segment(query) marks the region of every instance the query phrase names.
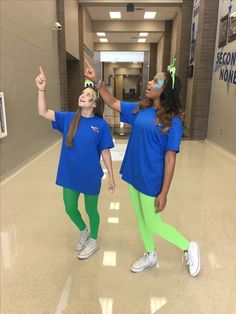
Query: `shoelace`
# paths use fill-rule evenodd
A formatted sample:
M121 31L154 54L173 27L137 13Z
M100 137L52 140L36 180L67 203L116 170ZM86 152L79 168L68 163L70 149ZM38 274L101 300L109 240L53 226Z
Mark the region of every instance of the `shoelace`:
M144 256L139 259L136 263L139 264L144 262L142 261L144 261L149 258L149 254L148 253L144 253Z
M193 259L191 254L189 253L191 252L185 252L183 256L182 257L182 261L183 263L185 258L186 265L188 265L192 266L193 264Z
M148 255L146 252L143 257L142 257L136 262L138 263L142 263L148 256Z
M94 241L90 238L87 244L87 247L93 247L94 245Z
M86 238L87 234L85 233L81 233L81 236L79 241L82 245L83 243L84 242L86 241Z

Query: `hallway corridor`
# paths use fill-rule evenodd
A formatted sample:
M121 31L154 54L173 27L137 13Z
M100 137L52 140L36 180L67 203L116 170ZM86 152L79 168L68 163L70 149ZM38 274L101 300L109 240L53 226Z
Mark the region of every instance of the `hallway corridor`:
M129 266L143 254L144 249L137 230L135 218L128 195L127 187L118 174L126 143L119 140L113 150L113 163L116 180L116 192L111 196L107 191L107 181L104 177L99 205L101 224L99 240L100 250L88 260L78 261L75 249L79 234L65 213L62 197L62 190L54 184L60 148L60 141L1 184L2 262L2 306L1 313L49 314L53 313L80 314L147 314L151 313L180 314L236 314L236 271L235 267L236 249L235 207L236 201L236 159L219 148L207 142L182 141L182 150L177 159L177 166L166 209L162 215L164 219L178 228L190 239L200 241L202 257L202 271L198 278L191 278L185 266L181 261L182 252L170 244L160 239L156 239L160 267L151 269L139 274L130 273ZM83 197L80 197L79 208L84 212Z

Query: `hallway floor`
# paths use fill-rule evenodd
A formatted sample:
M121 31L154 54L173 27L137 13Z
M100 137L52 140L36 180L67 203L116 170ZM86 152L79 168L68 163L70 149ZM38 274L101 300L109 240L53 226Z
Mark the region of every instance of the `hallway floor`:
M156 237L159 260L159 266L138 274L131 273L129 267L144 251L129 198L126 184L120 179L119 170L126 143L119 140L113 152L116 192L111 196L107 191L107 181L105 177L99 203L101 219L99 243L101 248L92 258L79 262L75 249L79 235L78 231L65 214L62 197L62 190L54 184L60 148L60 141L8 179L1 184L1 264L2 268L1 313L6 314L61 314L147 314L151 313L180 314L236 314L236 309L236 180L236 159L208 142L182 141L182 152L178 155L176 170L168 200L168 205L162 216L165 221L172 224L191 240L200 241L202 257L202 271L198 278L191 278L181 260L182 252L177 248ZM82 196L78 206L84 214L83 197Z

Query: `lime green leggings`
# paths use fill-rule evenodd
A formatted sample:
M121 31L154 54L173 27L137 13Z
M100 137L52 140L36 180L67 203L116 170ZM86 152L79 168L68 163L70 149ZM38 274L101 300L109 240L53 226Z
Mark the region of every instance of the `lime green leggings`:
M78 201L80 194L78 192L71 190L67 188L63 188L63 196L65 207L67 213L71 219L79 229L81 231L85 230L86 226L85 222L82 218L81 214L78 209ZM89 195L85 194L84 196L85 206L86 211L89 217L91 233L91 236L93 239L97 239L98 232L99 226L100 218L97 207L98 203L98 195Z
M156 234L178 247L182 250L187 250L189 246L189 241L180 233L173 227L163 222L160 214L155 212L155 198L144 194L135 189L132 185L129 184L129 190L133 207L135 211L139 228L144 245L147 252L153 252L155 249L155 244L154 240L153 235Z

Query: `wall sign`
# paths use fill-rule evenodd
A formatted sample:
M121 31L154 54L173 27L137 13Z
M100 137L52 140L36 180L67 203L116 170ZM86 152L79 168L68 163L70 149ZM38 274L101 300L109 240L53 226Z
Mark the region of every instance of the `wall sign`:
M221 18L220 22L219 39L218 46L219 48L225 46L227 43L228 27L228 13L227 15L222 18Z
M236 52L235 48L230 51L224 51L225 47L227 47L227 44L231 42L236 39L236 10L233 10L232 1L233 0L229 0L228 12L225 16L221 18L219 28L218 47L222 49L217 53L216 58L215 68L214 70L215 72L219 70L219 80L226 82L228 86L231 84L236 84L236 71L235 67L236 61Z
M236 63L236 51L230 52L224 52L222 51L217 53L216 64L215 68L218 69L220 69L219 76L219 80L223 80L223 81L228 83L229 84L236 84L236 69L234 68Z
M236 9L234 12L230 14L229 21L229 29L228 38L228 42L231 42L236 39Z
M227 45L228 42L231 42L236 39L236 10L233 10L232 1L233 0L229 0L230 2L228 9L228 13L222 18L221 18L220 22L219 37L218 46L219 48L224 46Z

